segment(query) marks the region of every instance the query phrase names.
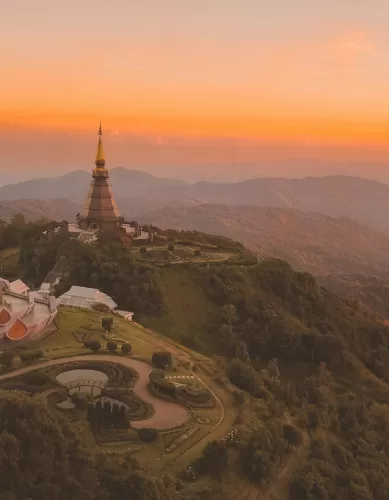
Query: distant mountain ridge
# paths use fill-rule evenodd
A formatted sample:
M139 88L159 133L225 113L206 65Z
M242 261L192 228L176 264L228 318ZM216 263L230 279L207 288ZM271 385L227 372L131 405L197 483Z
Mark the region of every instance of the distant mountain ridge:
M74 220L76 214L80 211L81 206L67 200L41 200L21 199L23 200L5 201L0 201L0 219L7 221L10 221L14 215L18 213L23 214L28 221L35 221L40 219L57 220Z
M121 168L112 168L110 172L111 183L120 208L123 212L127 212L126 205L131 198L136 198L141 203L153 203L160 207L167 203L190 205L211 204L269 206L321 213L334 217L346 216L379 229L389 231L389 185L375 181L354 177L341 176L309 177L301 179L261 178L235 183L223 183L199 182L192 184L178 179L157 177L143 172ZM0 200L39 199L66 199L79 204L84 202L91 179L91 173L86 171L74 171L60 177L49 179L36 179L16 184L0 187Z
M262 255L273 256L284 259L298 269L308 271L316 275L355 273L369 274L389 277L389 235L378 231L347 218L334 218L322 214L275 207L242 206L232 206L212 204L204 204L199 206L185 207L170 207L144 214L143 219L152 220L154 224L162 228L189 229L226 236L242 242L250 249Z

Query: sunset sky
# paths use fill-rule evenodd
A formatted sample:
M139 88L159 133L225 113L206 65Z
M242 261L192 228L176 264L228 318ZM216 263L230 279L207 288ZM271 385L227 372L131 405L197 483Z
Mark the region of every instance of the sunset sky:
M0 101L0 146L4 181L44 175L57 175L76 168L92 169L98 122L102 119L108 166L123 166L149 171L158 175L175 175L186 178L231 179L267 175L321 175L325 173L348 173L389 180L389 1L385 0L70 0L63 2L48 0L3 0L1 4L0 57L1 70Z

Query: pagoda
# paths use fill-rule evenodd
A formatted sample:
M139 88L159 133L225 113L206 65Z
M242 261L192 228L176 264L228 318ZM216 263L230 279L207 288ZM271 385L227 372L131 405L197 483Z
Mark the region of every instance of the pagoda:
M85 230L114 231L121 226L122 219L119 212L109 181L109 174L107 169L102 139L102 128L100 123L98 135L99 137L95 162L95 167L92 174L92 180L84 207L83 215L79 220L79 227Z

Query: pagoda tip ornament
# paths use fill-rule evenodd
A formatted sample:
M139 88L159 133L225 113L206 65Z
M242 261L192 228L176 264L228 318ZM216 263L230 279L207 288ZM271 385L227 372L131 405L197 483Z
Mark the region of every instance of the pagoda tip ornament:
M95 162L96 167L99 168L104 168L106 163L105 159L105 155L103 147L102 138L103 133L102 132L102 128L101 123L100 121L99 132L98 131L99 138L96 157Z

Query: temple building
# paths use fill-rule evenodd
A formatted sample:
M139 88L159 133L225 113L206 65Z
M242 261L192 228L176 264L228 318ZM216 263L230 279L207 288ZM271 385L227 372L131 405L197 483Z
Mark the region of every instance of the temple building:
M26 291L18 283L19 292L14 291L16 284L0 278L0 341L7 339L11 341L15 341L29 339L33 339L49 330L57 314L57 306L55 297L51 296L46 300L36 292Z
M121 226L122 221L109 181L109 175L106 163L102 139L101 122L98 133L99 137L95 162L95 167L92 174L92 180L84 208L83 216L78 218L79 229L92 231L96 230L103 231L114 231Z
M82 214L77 214L76 218L76 222L70 223L64 221L57 228L48 230L43 233L44 237L50 240L61 231L66 233L69 238L77 239L84 243L93 243L97 238L99 232L111 232L115 237L119 239L129 248L135 245L143 245L153 241L154 237L153 231L143 228L138 224L134 222L130 223L125 222L121 216L112 191L109 181L109 173L106 167L106 160L103 145L102 136L103 134L101 124L98 133L98 142L94 168L92 174L92 182L91 182ZM53 287L47 286L52 282L46 281L43 284L47 294Z

